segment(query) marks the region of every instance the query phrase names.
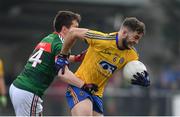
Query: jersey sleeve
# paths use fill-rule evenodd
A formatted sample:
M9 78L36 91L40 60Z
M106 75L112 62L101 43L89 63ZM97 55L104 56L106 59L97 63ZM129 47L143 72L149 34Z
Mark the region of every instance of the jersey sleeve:
M0 60L0 78L3 77L4 73L3 64L2 60Z
M101 42L101 44L106 41L109 40L110 41L111 40L115 40L115 34L109 33L111 34L96 31L93 30L89 30L85 35L85 39L90 46L99 45Z

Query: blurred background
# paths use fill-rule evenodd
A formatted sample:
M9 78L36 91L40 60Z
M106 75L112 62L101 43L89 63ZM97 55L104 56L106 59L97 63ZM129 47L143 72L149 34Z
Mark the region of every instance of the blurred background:
M139 116L141 115L146 116L161 116L180 115L179 109L180 107L180 44L180 0L0 0L0 58L3 60L5 69L5 81L7 90L8 92L9 87L12 82L21 71L34 47L42 38L52 32L53 32L52 24L55 14L60 10L71 10L74 12L80 13L82 17L82 21L79 26L105 32L114 32L119 30L119 27L125 17L133 16L138 18L146 24L146 34L137 47L140 56L140 60L146 65L150 75L152 85L148 88L145 88L136 86L132 86L122 79L122 77L111 79L106 89L104 99L104 114L111 116L124 116L128 115ZM52 116L57 115L70 115L70 111L65 100L65 94L66 85L61 82L53 82L52 86L46 91L46 95L43 97L44 115ZM11 103L8 97L8 104L5 108L0 107L0 115L14 115L14 111ZM73 48L72 53L76 54L88 47L83 42L79 41ZM70 69L75 72L80 63L70 65Z

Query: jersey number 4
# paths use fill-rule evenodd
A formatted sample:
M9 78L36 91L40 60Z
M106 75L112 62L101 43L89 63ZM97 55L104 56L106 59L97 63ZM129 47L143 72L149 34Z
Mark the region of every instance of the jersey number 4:
M44 50L45 49L41 48L29 58L29 62L32 62L32 67L36 67L36 65L41 63L43 61L41 60L40 59L42 54Z

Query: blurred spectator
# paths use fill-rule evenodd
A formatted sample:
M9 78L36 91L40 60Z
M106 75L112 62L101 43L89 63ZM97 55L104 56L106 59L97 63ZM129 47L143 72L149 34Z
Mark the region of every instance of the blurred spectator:
M1 59L0 60L0 106L5 107L7 106L7 101L6 92L6 88L4 80L4 74L3 63Z
M165 67L166 68L162 71L161 75L160 84L161 88L166 89L172 90L176 90L180 88L179 84L180 86L180 65L176 63L177 64L172 64L171 66Z
M116 89L119 89L122 85L122 79L123 81L122 77L122 73L119 71L115 71L117 72L113 74L112 78L110 78L110 81L109 81L107 86L106 89L107 94L108 92L117 91ZM105 102L106 114L112 116L118 115L118 109L119 109L117 104L117 100L115 100L113 96L111 96L105 99L107 101L103 101ZM119 92L115 92L113 93L117 93Z

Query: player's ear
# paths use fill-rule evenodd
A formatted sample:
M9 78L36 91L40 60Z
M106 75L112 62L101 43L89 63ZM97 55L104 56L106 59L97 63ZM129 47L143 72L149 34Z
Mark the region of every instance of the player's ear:
M66 26L62 26L62 28L61 33L62 31L65 35L69 30Z
M62 31L68 30L67 29L67 27L66 26L62 26Z

